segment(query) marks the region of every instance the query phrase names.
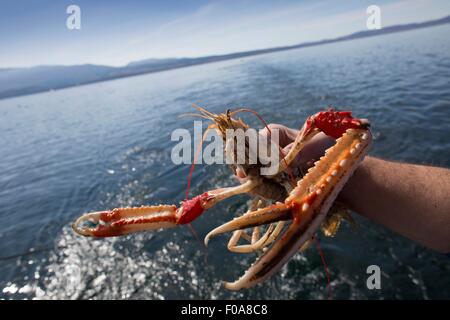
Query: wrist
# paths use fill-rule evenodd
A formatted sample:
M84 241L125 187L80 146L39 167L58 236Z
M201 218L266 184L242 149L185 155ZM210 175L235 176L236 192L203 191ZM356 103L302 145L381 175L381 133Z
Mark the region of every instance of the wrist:
M361 210L358 210L360 206L359 205L358 197L362 192L366 192L367 187L372 179L371 177L371 173L376 163L377 159L372 157L367 156L358 166L353 174L343 188L339 194L337 200L345 205L349 208L361 214Z

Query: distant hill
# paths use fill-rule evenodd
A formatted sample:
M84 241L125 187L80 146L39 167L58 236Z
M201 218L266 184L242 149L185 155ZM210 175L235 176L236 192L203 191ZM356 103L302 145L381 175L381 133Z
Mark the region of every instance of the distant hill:
M15 96L68 87L92 82L101 81L109 77L116 68L112 67L93 65L88 65L62 66L40 66L28 68L8 69L4 69L0 70L0 98Z
M387 27L377 30L368 30L355 33L342 37L294 45L227 54L194 58L177 58L155 59L147 59L130 63L123 67L115 67L87 64L83 65L65 66L39 66L27 68L0 68L0 99L5 98L65 88L80 85L149 73L196 65L274 52L309 47L331 43L381 35L392 33L405 31L450 23L450 15L441 19L421 23L417 23Z

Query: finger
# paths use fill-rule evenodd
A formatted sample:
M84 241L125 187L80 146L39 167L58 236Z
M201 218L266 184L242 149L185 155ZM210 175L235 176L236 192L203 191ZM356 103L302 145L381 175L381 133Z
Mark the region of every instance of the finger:
M299 167L304 170L312 166L314 162L318 160L322 156L323 156L326 150L335 144L335 140L328 136L323 133L319 133L311 139L299 153L296 157L292 163L291 161L290 167ZM293 143L291 143L285 146L282 151L286 155L293 146Z
M268 126L264 128L259 131L259 134L263 136L269 136L269 132L278 131L278 133L279 141L274 141L274 135L270 135L271 139L275 142L279 144L282 148L294 141L298 133L298 131L279 124L269 124Z

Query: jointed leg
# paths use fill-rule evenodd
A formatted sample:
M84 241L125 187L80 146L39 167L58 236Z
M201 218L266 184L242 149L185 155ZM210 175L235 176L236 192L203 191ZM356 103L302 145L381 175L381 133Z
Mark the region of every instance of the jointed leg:
M238 253L244 253L251 252L245 248L249 245L238 245L240 239L243 238L250 242L252 244L256 243L260 238L260 230L259 226L253 228L251 239L244 230L237 230L233 232L232 236L229 241L228 246L227 246L230 251ZM255 196L252 201L248 210L244 215L244 216L256 210L265 206L265 201Z
M276 222L288 220L292 219L291 211L285 204L281 203L276 203L260 209L248 213L232 220L216 228L206 235L205 240L205 244L207 245L210 239L210 238L222 233L231 232L248 228L263 225L267 225Z
M232 236L229 241L228 245L228 249L233 252L240 253L249 253L263 248L269 244L274 241L281 231L284 225L284 222L279 222L275 228L275 224L270 224L268 228L262 237L260 235L260 226L254 226L251 238L250 239L244 230L237 230L233 232ZM252 202L248 211L244 216L249 214L257 209L262 208L268 204L263 199L254 198ZM250 244L242 245L238 245L240 238L244 238L250 242Z
M279 235L283 229L285 222L280 220L278 223L271 223L264 234L260 237L260 226L254 226L251 238L247 235L244 229L234 231L229 241L228 245L228 249L233 252L240 253L248 253L256 251L264 248L273 242ZM256 198L252 201L250 208L243 216L248 215L260 208L262 208L267 205L266 201L260 200ZM251 243L250 244L238 245L239 241L242 237Z
M180 207L173 205L163 205L127 208L118 208L106 211L87 213L80 217L72 226L75 232L85 236L103 237L118 236L130 233L171 227L192 222L194 220L206 210L212 207L218 203L232 196L249 192L261 183L260 179L255 178L249 180L243 184L238 186L213 190L183 202Z
M219 189L214 190L208 192L211 196L205 204L205 210L215 205L219 202L224 200L232 196L249 192L256 187L262 182L257 178L253 178L238 186Z
M321 229L324 235L328 237L334 237L339 229L342 220L346 220L354 227L358 226L351 216L349 209L343 205L339 203L335 202L331 208L327 216L321 225Z

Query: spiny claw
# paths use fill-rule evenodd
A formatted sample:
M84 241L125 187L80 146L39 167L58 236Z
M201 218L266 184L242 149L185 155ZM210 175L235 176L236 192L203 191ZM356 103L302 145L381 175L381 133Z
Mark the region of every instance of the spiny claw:
M79 234L86 236L103 237L107 237L118 236L140 231L156 229L173 227L177 225L176 206L172 205L161 205L159 206L153 206L129 208L119 208L109 211L94 212L86 214L77 219L72 226L73 230Z
M371 136L369 131L357 129L349 129L342 137L337 140L336 144L327 151L327 155L321 158L298 183L285 202L285 206L290 209L293 221L284 233L244 274L241 278L232 283L226 282L225 287L230 290L237 290L250 287L263 281L278 271L294 254L298 252L307 241L312 238L324 220L332 204L340 191L365 155L371 143ZM220 231L230 229L222 226Z
M221 201L238 194L248 192L260 184L260 179L249 179L246 183L234 187L222 188L206 192L191 199L186 200L182 202L179 208L173 205L146 206L133 208L120 208L109 211L96 212L86 214L79 218L72 226L73 230L78 233L85 236L103 237L118 236L130 233L171 227L190 223L200 216L206 210L212 207Z
M216 228L207 234L204 240L206 246L210 239L215 236L220 234L234 231L240 229L244 229L256 226L284 220L288 220L292 219L291 213L287 206L283 203L278 203L246 214L240 217L234 219Z
M173 227L179 225L190 223L203 213L207 209L215 204L220 193L216 196L206 192L191 199L182 202L179 208L174 205L145 206L130 208L118 208L108 211L95 212L86 214L77 219L72 226L73 230L79 234L86 236L103 237L119 236L125 234L156 229Z
M312 116L307 120L311 125L312 127L316 127L326 134L336 139L340 137L349 129L365 129L369 128L370 124L367 119L360 119L352 117L352 111L336 111L331 108L328 110L319 112Z
M299 134L292 145L291 149L280 164L277 173L285 171L303 148L312 138L320 132L322 132L331 137L337 139L343 135L348 129L367 130L370 126L370 122L366 119L353 118L351 111L336 111L331 108L326 111L322 111L308 117Z

